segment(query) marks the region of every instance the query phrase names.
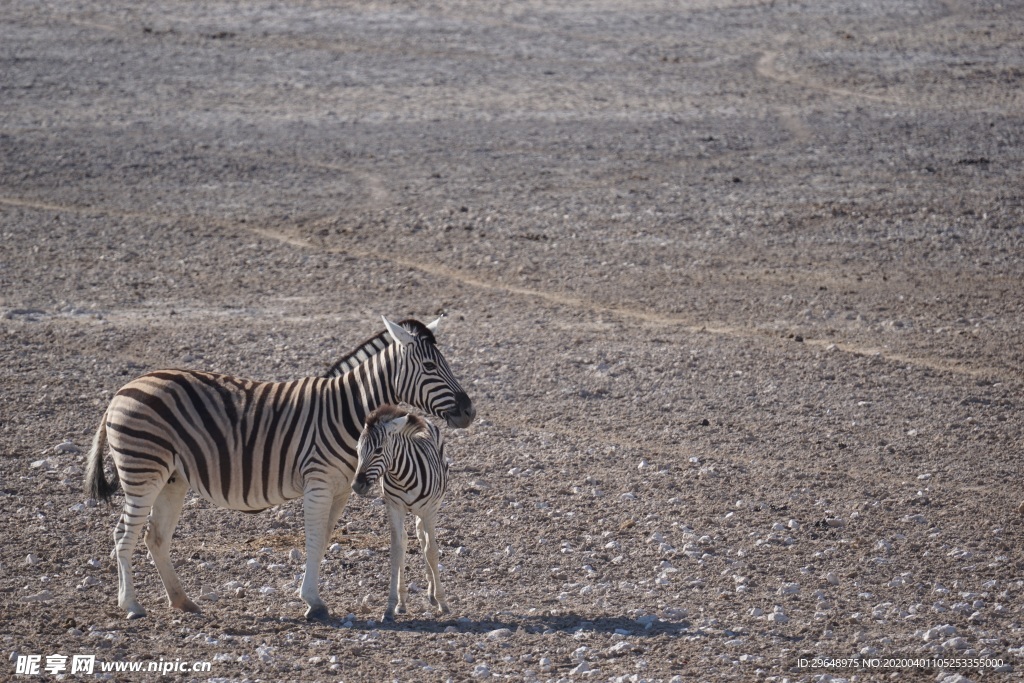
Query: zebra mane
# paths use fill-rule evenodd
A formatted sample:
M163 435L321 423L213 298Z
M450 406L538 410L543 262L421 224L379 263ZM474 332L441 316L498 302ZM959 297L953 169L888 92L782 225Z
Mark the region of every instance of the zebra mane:
M374 356L388 346L391 342L391 335L385 330L363 342L335 363L324 373L323 377L330 378L341 376L355 368L368 358ZM437 344L433 333L422 323L414 319L407 319L398 323L404 328L420 338L427 340L432 345Z

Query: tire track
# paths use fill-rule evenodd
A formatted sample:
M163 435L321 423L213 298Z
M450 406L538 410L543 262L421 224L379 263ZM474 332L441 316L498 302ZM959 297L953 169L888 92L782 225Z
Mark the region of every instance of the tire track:
M710 324L682 316L658 313L654 311L607 305L579 297L541 289L534 289L486 279L439 264L410 259L394 254L388 254L356 248L319 245L301 236L274 228L239 224L220 219L204 217L205 223L222 229L245 232L298 249L345 255L362 260L383 261L439 278L457 282L477 290L533 299L554 305L660 327L672 327L691 335L707 334L762 343L769 339L778 344L784 343L767 332L718 323ZM935 371L982 379L991 379L1017 383L1021 375L1007 375L1004 370L988 367L972 367L939 358L912 356L888 351L881 348L824 339L805 339L807 347L832 349L856 356L880 357L887 361ZM0 205L43 211L73 213L92 216L101 215L121 218L142 219L160 222L183 220L190 217L109 210L101 207L64 205L38 200L0 197Z

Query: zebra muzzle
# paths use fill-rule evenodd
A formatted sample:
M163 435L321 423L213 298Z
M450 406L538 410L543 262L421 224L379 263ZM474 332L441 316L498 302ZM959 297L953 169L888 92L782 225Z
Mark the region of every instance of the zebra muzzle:
M446 415L446 421L449 427L454 428L466 428L471 424L476 415L476 410L471 400L466 393L461 393L456 396L456 406Z
M369 493L370 486L364 473L359 473L353 482L352 488L355 493L361 496L365 496Z

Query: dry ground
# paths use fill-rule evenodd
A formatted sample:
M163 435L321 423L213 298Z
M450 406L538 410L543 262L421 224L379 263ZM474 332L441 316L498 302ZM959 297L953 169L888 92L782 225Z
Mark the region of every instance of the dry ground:
M1018 679L1024 663L1024 562L1020 534L1024 297L1024 11L1018 2L601 1L569 4L537 0L333 3L311 0L125 2L9 0L0 7L0 501L5 527L0 555L4 679L14 676L18 655L95 654L100 661L212 661L210 673L175 673L164 680L693 680L821 680L798 657L987 657L1004 663L956 670L973 681ZM183 366L271 380L308 376L381 327L378 316L430 318L447 312L439 342L480 409L468 431L447 431L455 483L442 517L443 575L454 613L440 621L419 607L392 628L375 624L386 598L387 535L382 506L360 498L347 507L325 565L323 589L337 620L307 625L294 590L302 567L289 556L302 542L300 504L251 517L189 500L172 552L191 594L209 593L201 616L171 612L141 546L135 568L147 619L127 622L117 608L110 535L118 510L86 500L82 490L83 452L113 391L147 370ZM950 666L829 670L847 680L955 680ZM118 681L154 680L155 674L117 674Z

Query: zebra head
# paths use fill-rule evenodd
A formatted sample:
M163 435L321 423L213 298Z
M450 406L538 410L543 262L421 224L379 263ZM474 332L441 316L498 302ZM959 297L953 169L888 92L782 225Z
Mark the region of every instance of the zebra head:
M410 320L412 331L383 317L387 330L396 346L394 392L396 400L407 403L446 421L450 428L467 428L477 414L471 400L452 373L446 360L437 347L434 335L441 317L427 325Z
M390 469L394 455L394 449L387 447L390 436L405 427L409 419L409 414L394 406L386 404L369 414L357 444L358 465L353 483L353 492L366 497L383 475Z

